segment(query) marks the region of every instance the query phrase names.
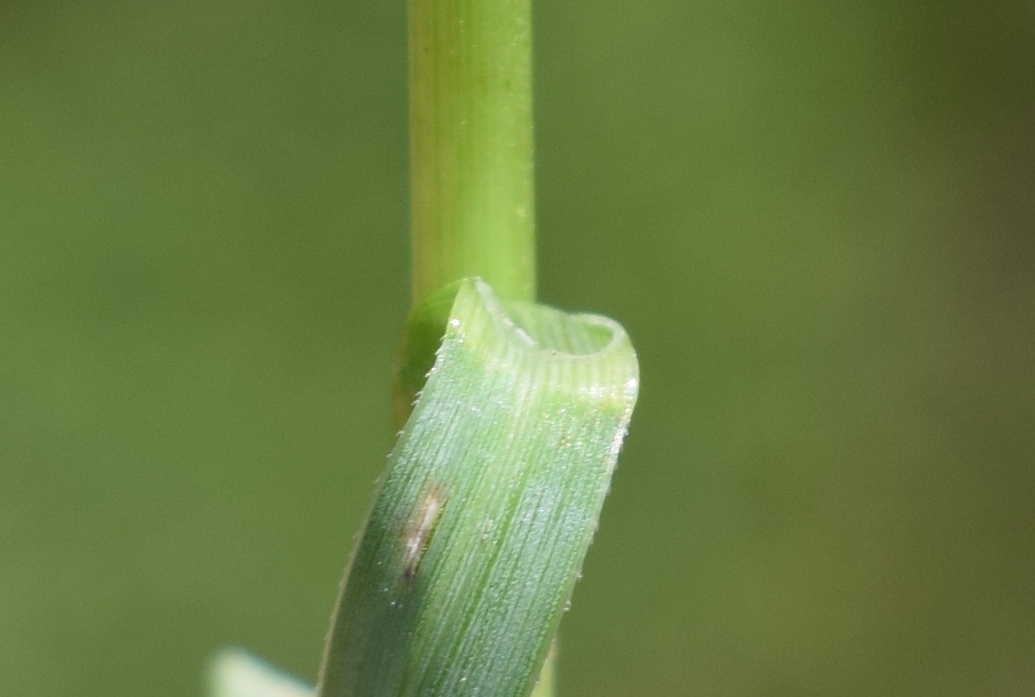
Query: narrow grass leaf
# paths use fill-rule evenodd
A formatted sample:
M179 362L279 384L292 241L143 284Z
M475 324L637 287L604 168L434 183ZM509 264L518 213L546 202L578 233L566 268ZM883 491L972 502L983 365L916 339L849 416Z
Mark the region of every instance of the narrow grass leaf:
M400 383L402 395L412 394L430 364L428 378L392 453L346 577L327 644L318 692L321 697L523 697L531 692L572 590L594 531L637 394L638 370L635 354L625 332L613 321L593 315L571 315L539 305L500 302L484 282L468 279L436 295L413 315ZM436 355L430 351L442 339Z

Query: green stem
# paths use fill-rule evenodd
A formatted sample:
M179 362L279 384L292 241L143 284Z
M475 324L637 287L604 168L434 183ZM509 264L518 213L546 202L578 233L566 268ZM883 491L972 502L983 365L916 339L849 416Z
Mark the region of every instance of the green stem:
M480 276L488 282L499 297L509 300L535 300L530 0L409 0L409 45L414 306L430 292L466 276Z
M505 299L534 301L535 297L535 262L530 0L409 0L409 43L413 284L413 302L416 307L428 294L465 276L481 276ZM550 651L535 697L552 696L554 651ZM412 402L408 394L402 412Z

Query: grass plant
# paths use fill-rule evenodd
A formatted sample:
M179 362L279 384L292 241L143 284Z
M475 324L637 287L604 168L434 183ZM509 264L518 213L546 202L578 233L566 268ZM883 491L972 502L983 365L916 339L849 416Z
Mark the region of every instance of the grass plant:
M535 303L530 0L409 0L409 25L414 309L406 324L396 387L396 418L402 428L343 583L315 692L318 697L446 697L474 695L549 697L553 691L553 663L544 664L590 544L638 391L638 366L631 344L619 324L600 316L567 314ZM275 697L300 688L257 663L230 652L217 662L214 681L216 697Z

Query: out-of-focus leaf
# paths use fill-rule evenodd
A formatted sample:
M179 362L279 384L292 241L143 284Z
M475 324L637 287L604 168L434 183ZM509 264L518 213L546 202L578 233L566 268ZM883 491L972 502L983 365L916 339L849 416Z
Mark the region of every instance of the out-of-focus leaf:
M315 691L294 678L279 671L252 655L240 649L225 649L213 661L210 674L210 697L313 697Z

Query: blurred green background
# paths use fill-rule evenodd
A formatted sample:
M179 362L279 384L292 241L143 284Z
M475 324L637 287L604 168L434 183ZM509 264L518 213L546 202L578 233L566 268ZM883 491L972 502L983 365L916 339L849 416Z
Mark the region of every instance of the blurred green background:
M555 306L608 313L626 324L642 357L642 397L598 535L562 631L561 696L1031 695L1035 690L1035 19L1030 3L617 1L581 0L535 6L540 297ZM311 681L343 564L391 442L389 379L409 296L404 4L270 0L11 2L0 4L0 694L198 696L204 661L220 645L237 642Z

